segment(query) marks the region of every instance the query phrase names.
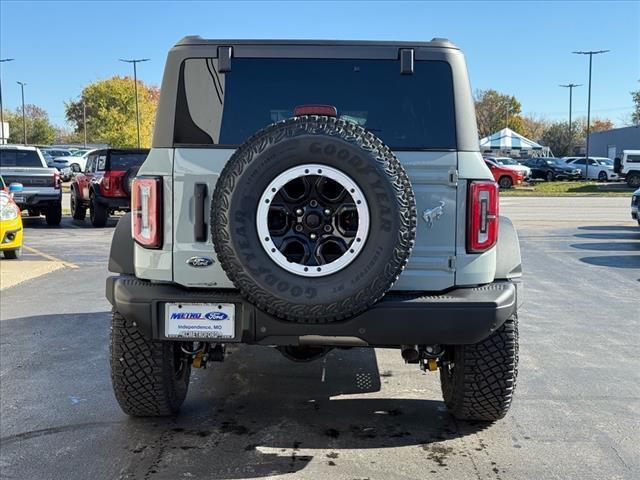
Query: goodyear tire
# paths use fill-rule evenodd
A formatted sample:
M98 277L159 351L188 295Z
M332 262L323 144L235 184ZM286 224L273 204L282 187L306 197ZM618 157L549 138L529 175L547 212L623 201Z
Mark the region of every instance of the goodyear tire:
M286 320L303 323L324 323L348 318L369 308L389 290L406 265L415 240L416 212L414 195L408 177L394 154L376 136L353 123L322 116L300 116L270 125L246 141L233 155L222 171L212 198L211 211L212 240L221 266L242 294L259 308Z
M191 368L188 362L182 361L179 342L160 342L147 339L136 325L113 310L110 337L110 361L112 385L116 399L124 413L133 416L167 416L177 414L186 396L189 384Z
M486 339L476 344L447 347L440 370L441 387L446 407L454 417L463 420L472 420L493 422L504 417L509 409L515 389L518 369L518 333L517 314L510 318L494 333Z

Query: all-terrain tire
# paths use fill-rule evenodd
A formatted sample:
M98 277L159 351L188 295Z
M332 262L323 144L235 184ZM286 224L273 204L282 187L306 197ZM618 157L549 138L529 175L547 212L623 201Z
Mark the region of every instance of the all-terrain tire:
M462 420L473 420L493 422L504 417L509 409L515 389L518 369L518 333L517 314L510 318L491 336L476 344L447 347L444 358L445 364L441 366L440 375L441 385L445 404L453 416Z
M90 198L90 206L89 208L90 218L92 226L100 228L105 226L107 222L109 217L109 213L107 208L97 202L93 194Z
M259 308L288 321L303 323L326 323L351 317L369 308L389 290L406 265L415 240L416 220L415 198L408 176L394 154L380 139L355 123L324 116L300 116L272 124L248 139L234 154L221 172L211 202L211 236L220 264L242 295ZM307 163L324 165L340 171L351 178L362 191L370 212L370 229L359 254L346 267L329 275L313 277L296 274L281 267L266 253L261 242L265 240L257 231L256 214L263 193L273 179L287 170Z
M45 213L46 223L51 226L56 226L60 225L62 218L62 207L61 202L58 202L52 205L51 205L46 209Z
M110 338L110 362L112 386L119 405L126 414L133 416L168 416L177 414L187 394L191 368L189 364L181 360L180 344L176 342L161 342L148 339L143 335L138 326L124 318L120 313L113 311Z
M71 192L70 199L70 207L73 220L84 220L86 216L86 208L82 204L82 202L77 193L77 191L74 187Z

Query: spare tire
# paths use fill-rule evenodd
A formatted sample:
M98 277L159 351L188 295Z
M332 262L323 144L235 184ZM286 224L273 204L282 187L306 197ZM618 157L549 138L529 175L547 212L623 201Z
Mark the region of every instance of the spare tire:
M270 125L247 140L232 156L221 173L211 202L211 228L212 240L220 263L229 278L245 297L260 309L286 320L303 323L324 323L348 318L368 309L389 290L406 265L415 241L416 211L414 194L405 171L391 150L373 134L354 123L323 116L299 116Z
M136 166L128 169L125 173L122 178L122 184L124 192L129 196L131 196L132 184L134 179L137 175L140 167Z

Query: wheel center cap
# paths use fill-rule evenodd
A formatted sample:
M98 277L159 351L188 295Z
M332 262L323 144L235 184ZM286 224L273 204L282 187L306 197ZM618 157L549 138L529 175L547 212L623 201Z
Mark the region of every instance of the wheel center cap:
M310 228L317 228L320 224L321 220L319 215L315 213L310 213L306 216L305 221L306 225Z

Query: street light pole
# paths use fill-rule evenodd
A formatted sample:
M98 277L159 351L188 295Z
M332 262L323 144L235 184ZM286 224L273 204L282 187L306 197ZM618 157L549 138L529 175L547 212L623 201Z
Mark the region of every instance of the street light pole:
M83 99L83 121L84 141L84 148L88 147L87 146L87 138L86 119L86 103Z
M23 130L23 141L24 145L27 145L26 121L25 112L24 89L24 88L27 84L23 82L17 81L17 83L21 86L22 104L22 108Z
M573 137L572 136L572 89L583 85L581 84L577 84L569 83L571 84L559 85L560 87L569 88L569 147L570 149L569 154L571 154L572 142Z
M132 63L134 70L134 85L135 99L136 117L137 135L137 139L138 149L141 145L140 138L140 124L138 103L137 82L137 63L144 62L151 59L146 58L144 59L118 59L121 61L127 63Z
M0 78L0 128L1 130L0 139L2 143L5 143L4 120L3 109L2 98L1 79L1 75ZM15 60L12 58L7 58L5 59L0 59L0 64L2 63L9 62Z
M585 175L587 181L588 179L589 153L589 148L590 144L589 140L590 126L590 117L591 95L592 64L593 55L595 55L609 52L611 50L601 50L597 51L577 51L571 52L574 54L589 55L589 71L588 94L588 103L587 118L586 141L585 170Z
M509 113L512 109L511 106L507 106L506 108L505 123L505 127L508 128L509 114Z

